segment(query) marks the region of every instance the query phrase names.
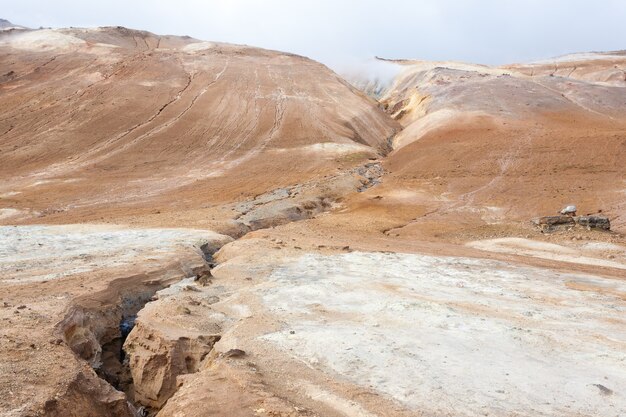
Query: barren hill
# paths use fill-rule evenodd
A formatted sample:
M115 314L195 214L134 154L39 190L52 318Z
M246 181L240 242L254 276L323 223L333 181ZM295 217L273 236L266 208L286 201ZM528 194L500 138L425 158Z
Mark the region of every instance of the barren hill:
M0 113L0 168L2 205L18 209L5 215L13 220L67 222L77 218L99 220L106 211L106 219L120 215L110 211L112 204L124 208L124 216L157 205L166 210L184 210L227 202L336 172L339 167L350 166L389 151L388 141L398 127L374 103L322 65L300 56L248 47L197 41L191 38L155 35L123 28L34 30L0 35L2 109Z
M417 223L443 223L448 227L457 222L463 228L527 219L540 213L550 213L564 204L577 204L584 213L602 212L614 218L616 229L625 227L621 213L625 207L626 147L626 83L623 79L626 57L622 54L581 54L557 61L560 70L547 72L548 64L521 64L499 68L450 62L435 63L411 61L398 62L404 69L382 100L386 110L405 127L394 139L394 150L384 165L391 173L385 187L402 187L422 196L422 202L437 211L430 219L419 219L402 232L418 227Z

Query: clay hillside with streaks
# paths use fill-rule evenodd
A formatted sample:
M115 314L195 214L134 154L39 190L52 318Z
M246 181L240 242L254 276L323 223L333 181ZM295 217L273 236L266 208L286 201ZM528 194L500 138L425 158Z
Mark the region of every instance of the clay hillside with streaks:
M182 37L164 37L123 28L12 31L0 36L2 107L0 118L1 141L0 174L3 179L0 194L11 192L11 204L21 207L12 221L67 222L71 219L92 220L115 218L122 214L111 212L111 203L123 208L124 215L143 213L156 202L175 211L231 201L322 175L334 174L338 167L352 165L386 153L397 126L373 102L322 65L301 56L242 46L204 42Z

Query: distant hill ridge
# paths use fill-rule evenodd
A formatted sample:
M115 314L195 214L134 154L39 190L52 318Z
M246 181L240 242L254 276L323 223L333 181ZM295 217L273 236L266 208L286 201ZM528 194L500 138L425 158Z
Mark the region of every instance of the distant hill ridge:
M27 29L26 27L14 24L8 20L0 18L0 30L15 29Z

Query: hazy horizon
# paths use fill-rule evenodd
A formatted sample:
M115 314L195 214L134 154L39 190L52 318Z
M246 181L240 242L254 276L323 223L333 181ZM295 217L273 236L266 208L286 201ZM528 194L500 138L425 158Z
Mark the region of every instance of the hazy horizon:
M24 0L17 3L2 0L3 5L0 17L28 27L71 27L122 26L149 31L159 34L188 35L198 39L243 44L301 54L322 62L336 69L377 56L392 58L463 61L493 65L541 59L576 52L621 50L626 48L626 3L618 0L601 0L590 6L587 1L573 0L507 2L492 0L456 0L424 1L391 0L383 4L373 0L332 2L328 0L294 2L282 0L268 0L261 3L250 0L212 1L189 0L125 2L114 0L104 3L91 3L66 0L51 2Z

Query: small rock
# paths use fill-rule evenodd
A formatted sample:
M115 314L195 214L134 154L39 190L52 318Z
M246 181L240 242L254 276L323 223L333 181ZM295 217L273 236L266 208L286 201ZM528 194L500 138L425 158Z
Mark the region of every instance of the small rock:
M26 307L26 305L21 305L17 307L18 310L25 309Z
M195 279L195 281L199 283L200 285L205 286L212 284L212 279L213 277L210 270L197 275Z
M191 314L191 310L188 308L183 306L179 306L176 311L182 314L190 315Z
M577 208L575 205L569 205L565 207L558 213L565 215L570 215L568 214L574 215L576 214Z
M231 349L229 350L223 354L223 357L234 358L238 358L246 356L246 352L240 349Z
M208 305L214 304L220 301L219 297L214 295L207 297L206 302Z
M602 395L608 396L613 394L613 390L612 390L601 384L592 384L595 386L599 389Z
M204 287L213 283L213 280L210 278L213 278L213 275L211 275L211 271L208 271L203 274L196 276L196 282Z

